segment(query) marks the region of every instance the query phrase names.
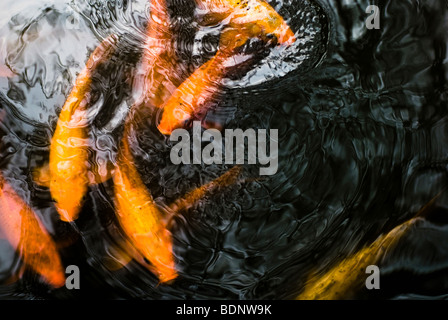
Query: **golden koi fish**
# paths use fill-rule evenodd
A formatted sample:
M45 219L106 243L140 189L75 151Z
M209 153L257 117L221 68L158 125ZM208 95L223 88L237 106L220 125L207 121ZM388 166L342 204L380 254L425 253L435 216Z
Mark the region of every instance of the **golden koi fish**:
M127 140L129 135L129 124L127 121L125 128L119 155L118 156L116 168L113 176L117 219L123 230L134 246L146 259L150 261L153 267L151 271L158 275L160 282L169 282L177 277L172 249L172 240L171 235L164 222L163 217L151 195L142 181L133 162L133 157Z
M122 140L113 177L114 185L116 216L121 228L134 248L151 263L150 270L157 275L162 283L172 281L178 276L175 266L172 243L172 236L166 225L170 217L177 212L193 204L209 193L219 188L228 186L236 182L242 169L240 166L236 166L213 181L190 192L182 198L167 208L166 215L162 213L144 184L135 166L128 139L132 136L130 117L126 121ZM134 254L124 254L120 248L117 252L117 261L121 261L119 265L124 265Z
M111 35L97 47L88 60L85 68L78 76L75 84L60 113L56 129L51 142L49 168L49 186L52 196L56 202L56 207L62 220L71 222L77 218L83 202L83 198L90 182L94 180L93 174L88 161L89 134L86 113L91 99L90 95L92 76L99 64L109 57L114 48L116 37Z
M170 206L170 211L177 212L181 211L193 205L203 198L208 194L213 193L217 189L226 187L232 185L236 183L240 174L242 171L242 166L234 166L222 175L214 180L195 189L189 192L183 197L177 200L172 204Z
M172 249L172 242L171 235L165 224L163 217L143 182L133 163L133 158L128 141L130 123L129 117L126 121L122 140L113 177L115 194L115 203L117 218L122 229L138 252L152 264L150 270L157 275L162 283L171 281L177 277ZM147 103L158 108L169 94L167 83L172 80L168 78L171 72L166 72L167 66L173 67L174 61L170 61L170 44L172 37L170 30L170 24L165 0L152 0L151 5L143 56L140 65L141 75L136 77L137 82L134 86L143 88L143 101L138 101L131 109L138 108ZM122 250L118 250L118 255L124 264L132 257L128 254L124 255Z
M0 229L12 247L16 249L24 263L38 274L40 274L47 283L54 287L62 287L65 283L65 277L61 261L54 242L51 237L46 231L36 214L32 210L16 193L10 185L6 182L0 173Z
M168 214L168 218L178 213L183 210L192 206L207 195L212 193L219 189L235 184L242 170L241 166L235 166L219 177L212 181L189 192L184 196L173 203L166 208ZM105 259L105 263L110 271L115 271L121 268L134 258L139 261L143 261L141 252L147 252L147 257L150 253L146 250L139 249L144 243L138 243L132 240L130 241L120 241L120 244L109 247L109 256ZM119 212L117 216L121 226L127 235L132 234L138 227L128 226L128 221L131 221L130 224L135 224L129 217L122 219ZM121 179L120 186L125 190L121 196L126 196L129 182L128 178L123 179L123 173L120 166L117 170L117 174L122 176L117 176L117 181ZM158 225L163 226L162 218L153 204L150 204L148 210L154 212L151 216L150 220L158 219ZM133 194L141 194L143 199L151 203L150 196L144 190L140 180L138 181L143 191L136 192ZM122 203L121 206L129 208L129 203ZM168 268L168 275L171 275L171 268ZM152 227L145 227L144 230L152 229ZM158 231L165 235L167 231ZM134 169L131 169L133 174L137 174ZM170 250L170 244L165 248ZM161 273L155 270L156 275ZM118 195L116 192L116 197L118 201ZM125 167L130 165L128 162ZM136 253L135 249L139 250ZM119 205L117 200L117 207ZM130 235L128 238L132 238Z
M142 181L133 162L133 158L128 141L130 121L127 117L113 177L114 185L116 214L118 222L134 248L153 265L149 269L157 275L162 283L171 281L177 277L172 249L172 242L171 235L164 222L162 214L156 205L151 195ZM163 82L165 78L161 70L166 68L166 56L171 35L169 28L169 22L165 0L153 0L151 4L150 15L147 28L147 35L144 54L141 63L142 76L137 76L136 80L144 82L135 86L144 88L143 103L149 102L154 106L160 105L163 97ZM140 106L141 100L132 107L132 110ZM127 254L122 260L127 261L131 256ZM120 252L118 255L123 256Z
M366 277L366 270L367 266L376 264L381 258L387 250L395 246L418 220L426 214L438 196L437 196L424 207L423 207L415 217L399 225L386 234L381 235L370 245L365 247L351 256L345 259L333 267L324 274L319 276L312 274L309 281L302 292L296 299L301 300L335 300L347 298L351 293L361 288L365 281Z
M186 80L182 83L163 106L163 115L158 128L161 133L168 135L175 129L182 126L193 114L201 112L201 106L217 94L221 85L221 79L225 77L229 66L234 65L237 58L236 50L245 44L250 38L260 38L267 43L271 38L276 37L278 44L287 45L292 44L295 40L294 33L280 15L266 2L257 0L240 1L234 0L228 0L220 3L228 10L219 17L227 16L229 20L228 24L221 36L219 49L214 57L199 68Z
M71 221L76 220L83 202L83 198L89 184L94 184L106 180L108 176L102 177L100 172L105 172L109 170L99 170L98 174L94 173L89 162L89 134L86 114L90 100L90 94L92 75L98 66L108 58L113 51L116 39L113 35L104 40L96 49L88 60L86 67L78 77L74 86L61 111L51 145L49 166L41 169L35 176L36 182L49 186L51 194L55 200L58 213L63 221ZM168 25L165 0L158 0L151 3L151 13L148 25L146 49L142 64L147 73L153 72L150 77L155 78L156 62L160 63L160 55L166 47L166 43L162 43L163 38L169 38L169 29L164 26ZM157 94L148 94L156 100ZM154 88L160 88L160 84L154 84Z
M144 47L144 53L139 67L140 76L135 77L137 82L133 86L137 88L142 88L143 99L137 103L148 103L152 106L159 108L176 88L179 84L175 79L175 72L177 64L174 51L172 48L173 42L173 34L170 27L170 21L167 10L166 0L152 0L146 34L146 39Z

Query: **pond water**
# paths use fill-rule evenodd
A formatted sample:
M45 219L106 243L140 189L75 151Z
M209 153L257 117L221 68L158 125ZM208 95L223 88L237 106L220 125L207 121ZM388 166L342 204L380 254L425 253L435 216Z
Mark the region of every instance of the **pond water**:
M140 177L161 210L194 189L224 174L232 164L173 164L170 160L171 141L156 130L161 113L154 107L128 112L143 93L137 83L150 5L147 0L76 0L70 1L32 0L2 0L0 7L0 89L1 123L0 168L5 179L32 208L54 240L64 266L77 265L81 271L82 290L52 289L33 271L23 267L19 254L0 233L0 299L24 298L66 299L75 298L199 299L290 299L298 296L314 271L322 272L412 217L439 194L430 213L410 230L397 245L386 252L378 263L381 270L381 290L356 289L347 296L364 299L431 298L448 295L448 242L447 195L443 192L448 183L447 32L447 5L443 1L285 0L267 1L287 21L298 40L288 48L270 47L257 62L241 74L237 72L226 79L219 95L212 101L206 120L226 128L278 129L278 171L272 176L259 176L259 165L243 165L243 178L236 183L211 193L173 216L169 222L178 277L173 283L159 285L159 279L136 258L118 267L125 237L115 215L113 184L111 180L89 186L79 218L72 224L60 220L48 188L33 181L33 171L48 162L51 141L61 109L89 55L102 40L111 34L118 34L117 50L94 79L93 91L96 98L90 109L93 163L115 163L125 119L129 116L132 124L130 144ZM175 60L167 60L166 69L174 87L214 55L218 47L221 25L203 25L199 8L191 0L168 0ZM380 8L380 29L366 29L365 21L369 15L364 11L372 3Z

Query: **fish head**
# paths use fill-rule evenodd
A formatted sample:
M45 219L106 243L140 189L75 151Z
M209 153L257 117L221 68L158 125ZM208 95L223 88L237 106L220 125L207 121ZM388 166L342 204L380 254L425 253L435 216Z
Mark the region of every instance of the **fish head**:
M243 4L238 11L234 15L232 22L233 25L237 25L244 26L244 30L247 35L251 37L260 37L267 42L275 40L277 44L284 45L290 45L294 43L296 39L294 33L283 17L273 8L267 2L256 0L251 0Z
M283 17L276 11L267 3L261 2L260 4L262 12L264 12L264 19L257 21L263 31L262 33L268 40L275 37L277 41L277 44L284 45L290 45L294 43L296 39L294 33Z
M174 101L169 100L167 104L165 104L163 115L158 127L159 132L165 135L170 135L176 129L181 128L191 119L191 114L183 109L183 103L176 100L172 100Z

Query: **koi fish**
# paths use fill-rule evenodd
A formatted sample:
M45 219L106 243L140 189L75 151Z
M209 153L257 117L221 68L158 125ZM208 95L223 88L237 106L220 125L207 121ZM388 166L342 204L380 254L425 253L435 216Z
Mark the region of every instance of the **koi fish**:
M176 62L174 50L172 50L173 36L170 26L170 19L167 11L166 0L152 0L146 34L146 39L144 47L144 53L140 65L137 71L141 74L136 77L137 80L133 87L142 88L143 100L138 102L148 103L153 106L159 108L162 104L171 94L176 89L178 85L175 79L175 73L171 70L176 70L177 62Z
M180 127L196 113L204 112L201 108L205 102L213 98L220 90L221 80L226 77L226 72L232 67L249 58L237 53L237 49L243 46L250 38L261 38L264 42L268 42L275 37L280 45L291 45L295 40L295 35L283 19L270 5L265 2L257 0L240 1L236 0L227 0L222 3L227 4L228 25L221 35L219 49L213 58L199 68L175 90L167 102L163 106L163 114L158 129L162 134L169 135L175 129Z
M176 214L185 209L192 206L207 195L220 189L231 185L237 182L242 169L240 166L235 166L216 179L189 192L180 199L177 200L166 208L167 212L170 216ZM144 257L136 249L132 243L122 239L118 244L111 245L108 249L108 254L104 259L104 263L110 271L115 271L120 269L129 263L133 259L135 259L142 262Z
M149 269L158 276L162 283L171 281L177 277L172 247L172 239L171 234L167 228L162 215L155 203L151 195L142 181L138 172L133 163L131 151L127 139L129 134L127 125L125 125L125 129L115 171L113 177L115 198L116 216L123 231L128 237L133 245L152 265Z
M134 248L153 265L148 268L158 276L162 283L171 281L177 277L172 249L172 242L171 235L164 222L163 217L143 182L133 163L133 157L127 140L129 133L129 118L127 118L113 177L114 185L116 214L118 222ZM132 109L148 102L157 107L161 104L164 94L165 86L161 85L166 79L162 70L166 69L168 53L168 42L172 40L169 28L169 21L165 0L153 0L151 4L150 15L147 27L145 49L140 68L142 73L136 77L137 81L134 87L142 87L144 92L142 100L134 104ZM117 261L111 264L113 269L126 264L135 254L129 254L121 249L114 250Z
M166 228L162 215L142 181L132 161L132 156L127 139L129 132L129 119L127 119L113 177L115 194L115 203L117 218L122 229L129 239L134 248L153 265L149 269L157 275L162 283L171 281L177 277L172 249L172 241L170 232ZM153 0L151 3L150 14L147 26L144 54L140 64L140 75L137 75L134 87L143 88L143 95L140 101L136 102L131 109L139 108L142 104L150 103L152 106L159 107L171 93L169 89L171 81L169 77L170 72L166 72L167 66L173 67L174 61L169 61L171 57L170 46L172 38L166 4L166 0ZM114 250L117 261L111 264L113 269L126 264L137 253L129 254L119 248ZM123 246L129 248L128 244Z
M65 276L60 258L55 244L32 209L22 200L0 174L0 229L12 247L16 249L25 264L37 273L41 275L46 282L52 286L58 288L65 284Z
M395 246L418 220L428 212L438 195L419 211L415 217L399 225L386 234L381 235L370 245L365 247L359 251L340 262L323 275L319 276L312 274L302 293L295 299L300 300L334 300L347 298L350 293L362 286L365 280L365 271L367 266L376 264L384 254L386 250Z
M73 221L77 218L83 202L83 198L87 190L89 183L94 183L92 169L88 162L89 156L89 137L87 111L90 100L90 95L92 76L99 65L109 57L114 48L116 37L111 35L99 45L94 51L87 62L85 69L78 76L75 84L60 113L56 129L51 141L49 166L48 171L49 186L52 196L56 202L56 207L62 221Z
M203 198L208 194L212 193L217 189L226 187L232 185L236 183L240 174L242 171L242 166L234 166L222 175L208 183L201 186L189 192L184 196L180 199L176 200L173 204L170 205L170 211L177 212L181 211L193 205Z

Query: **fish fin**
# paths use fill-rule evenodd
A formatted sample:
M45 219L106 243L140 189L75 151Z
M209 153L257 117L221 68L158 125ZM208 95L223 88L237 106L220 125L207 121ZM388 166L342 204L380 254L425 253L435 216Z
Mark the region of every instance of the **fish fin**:
M104 163L99 164L101 163L96 162L94 167L89 169L88 174L89 185L97 185L103 183L104 183L109 180L113 177L115 167L112 161L107 161Z
M35 183L40 186L49 188L51 179L50 170L49 164L48 163L43 166L39 168L34 168L32 171L32 178Z
M436 195L426 204L419 210L416 216L416 218L419 217L427 217L431 213L435 206L437 200L447 189L447 187L445 187Z
M26 264L21 261L19 261L18 264L19 264L17 268L15 268L11 275L4 280L2 280L2 285L12 285L16 283L21 279L22 279L24 273L27 268Z
M127 265L132 259L132 257L122 246L118 245L111 245L111 246L107 248L107 255L102 258L102 264L110 271L116 271L121 269Z
M119 239L118 242L108 246L107 251L107 256L102 258L102 263L108 270L113 272L121 269L127 265L133 260L140 262L141 264L145 264L144 259L138 251L134 247L130 242L124 239Z
M222 131L229 119L234 118L238 108L231 106L222 106L218 104L217 105L209 109L205 115L202 119L201 125L206 129L216 129Z

